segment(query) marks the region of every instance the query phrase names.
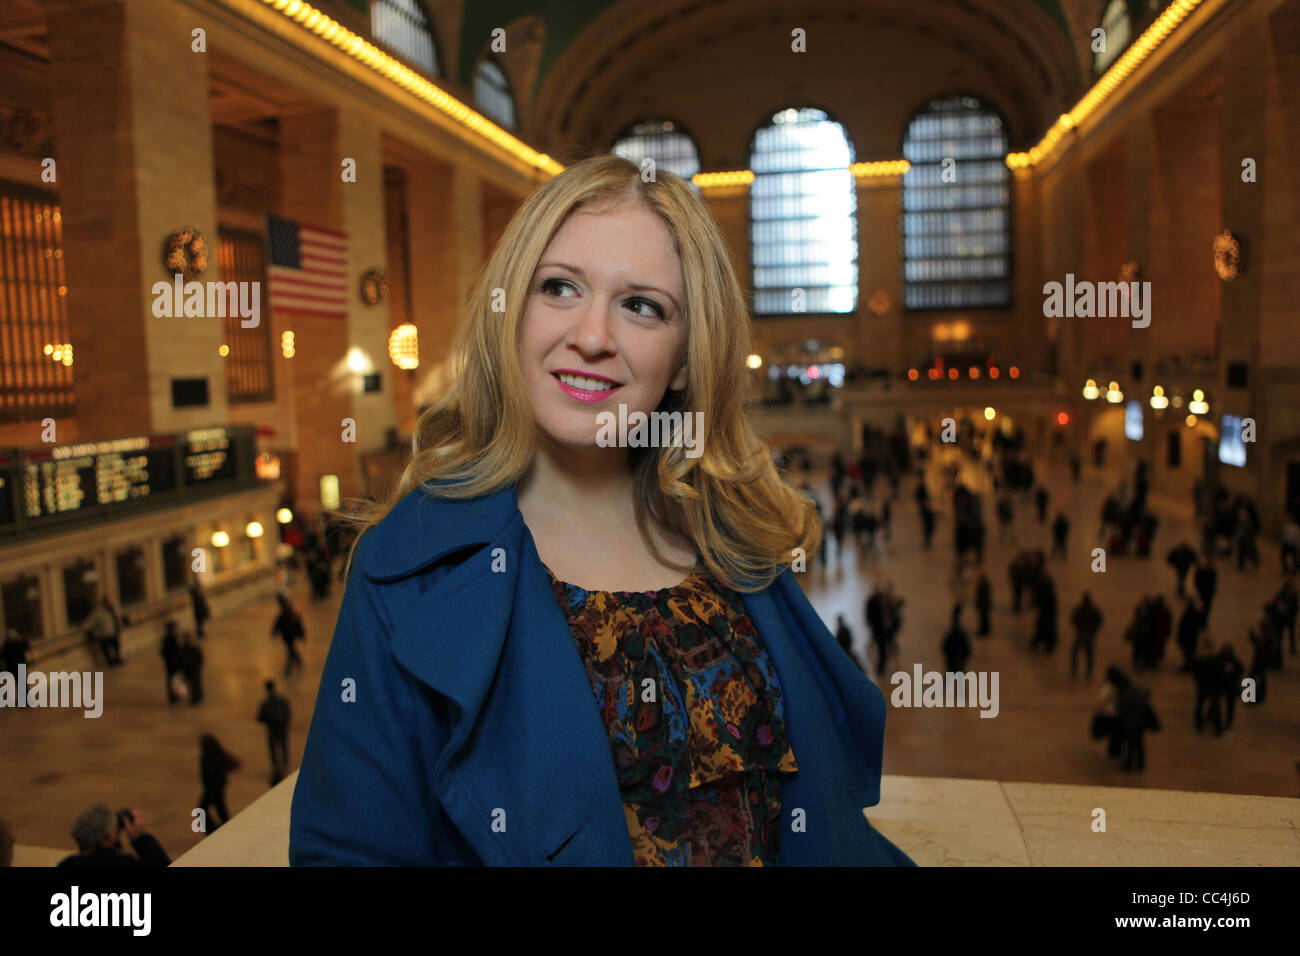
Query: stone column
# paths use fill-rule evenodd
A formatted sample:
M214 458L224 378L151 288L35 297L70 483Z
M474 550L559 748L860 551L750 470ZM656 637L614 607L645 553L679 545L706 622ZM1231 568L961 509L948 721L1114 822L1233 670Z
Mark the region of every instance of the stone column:
M219 318L154 317L152 285L169 278L163 263L163 247L169 233L184 226L198 228L209 241L209 265L200 280L218 280L207 53L193 52L191 31L202 24L189 7L167 0L54 0L46 4L51 50L50 84L57 169L68 271L70 332L75 347L78 433L82 439L178 430L226 420L224 371L217 351L222 335ZM209 398L207 406L173 408L173 378L206 378Z

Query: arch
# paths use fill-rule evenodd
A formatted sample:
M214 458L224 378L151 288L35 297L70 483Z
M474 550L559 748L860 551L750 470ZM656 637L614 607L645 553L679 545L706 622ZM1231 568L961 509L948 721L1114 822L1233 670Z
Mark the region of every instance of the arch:
M640 164L646 158L652 158L656 165L676 174L689 182L700 170L699 154L694 137L677 122L666 119L651 119L633 123L620 133L611 146L610 151Z
M420 0L373 0L371 7L371 34L375 41L432 76L440 76L440 63L431 20Z
M1001 112L977 96L961 94L933 98L912 114L904 130L902 151L911 168L904 176L901 201L904 308L910 310L1005 308L1011 306L1011 176L1004 160L1008 149L1007 127Z
M504 128L511 130L517 129L517 117L515 99L507 76L503 68L493 56L485 55L480 60L475 69L473 88L475 104L480 111Z
M756 130L751 140L749 166L755 175L749 191L751 272L755 315L826 314L852 314L858 309L858 250L856 185L850 166L854 161L854 149L843 125L824 109L806 106L779 110Z
M1102 11L1098 27L1104 31L1105 41L1105 49L1093 54L1093 72L1100 76L1113 64L1127 47L1133 38L1133 19L1130 13L1128 0L1108 0Z

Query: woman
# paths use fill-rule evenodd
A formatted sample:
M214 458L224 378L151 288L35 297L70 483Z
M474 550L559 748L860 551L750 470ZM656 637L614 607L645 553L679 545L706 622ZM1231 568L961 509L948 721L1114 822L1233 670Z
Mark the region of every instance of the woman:
M787 569L816 550L821 538L813 504L782 481L744 415L749 320L727 249L698 195L671 173L645 183L636 164L609 154L577 163L525 200L477 281L451 353L451 392L421 416L412 459L391 501L357 511L357 541L294 796L289 852L293 864L724 865L911 863L864 820L862 809L879 801L884 698L841 651ZM638 415L679 413L671 441L638 447ZM704 424L703 442L688 441L686 424ZM613 419L631 427L615 442Z
M226 802L226 789L229 773L240 768L241 762L233 755L227 752L212 734L203 734L200 738L200 771L203 790L199 799L199 806L206 815L210 810L215 821L207 827L207 832L212 832L231 817Z

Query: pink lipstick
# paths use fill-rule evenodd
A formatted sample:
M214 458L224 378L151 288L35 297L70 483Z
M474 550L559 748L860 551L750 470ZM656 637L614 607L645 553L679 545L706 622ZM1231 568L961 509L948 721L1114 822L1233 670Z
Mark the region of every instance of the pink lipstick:
M561 390L567 395L575 400L587 403L593 403L603 401L621 390L622 386L607 377L577 370L561 369L551 373ZM610 383L610 388L588 388L581 385L567 383L561 380L560 375L588 380L598 383Z

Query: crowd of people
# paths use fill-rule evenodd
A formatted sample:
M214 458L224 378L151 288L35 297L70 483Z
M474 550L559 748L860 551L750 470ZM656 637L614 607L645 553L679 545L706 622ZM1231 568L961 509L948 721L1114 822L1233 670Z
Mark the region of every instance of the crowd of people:
M108 804L96 804L79 815L70 832L79 850L59 863L64 866L170 865L170 859L157 839L148 832L138 811L128 807L114 811ZM166 619L159 647L165 678L165 694L169 705L204 703L202 642L212 612L197 576L189 590L194 627L182 631L175 617ZM231 774L242 768L242 761L222 745L215 734L205 732L199 736L199 776L201 791L195 806L203 812L204 832L213 832L230 819L226 793ZM274 679L263 683L265 694L253 719L264 726L271 765L270 786L278 784L289 772L289 729L293 719L289 698L278 692ZM314 601L328 598L335 569L334 549L344 545L333 531L323 535L310 531L285 540L294 545L293 563L305 565ZM120 635L133 622L115 608L108 598L102 596L81 626L94 654L107 668L124 665ZM286 593L280 592L269 636L285 643L285 678L304 668L298 646L307 636L302 616ZM28 665L33 642L10 627L0 648L5 671L17 674L19 665ZM0 866L12 859L14 827L0 819Z
M1242 665L1231 640L1215 640L1209 623L1218 587L1217 560L1235 554L1239 570L1259 568L1257 508L1247 496L1197 495L1205 499L1206 546L1199 552L1186 542L1175 543L1165 558L1174 573L1175 604L1160 592L1145 594L1137 602L1121 637L1130 647L1132 673L1157 671L1164 667L1170 638L1178 646L1178 669L1195 682L1194 728L1221 734L1232 728L1237 701L1256 707L1267 697L1269 671L1282 669L1285 640L1294 656L1300 600L1292 575L1300 564L1300 525L1290 518L1283 530L1280 560L1285 580L1247 636L1252 650L1249 666ZM1007 567L1012 615L1032 614L1030 649L1052 657L1058 643L1059 600L1052 564L1068 559L1071 521L1063 508L1052 514L1050 490L1034 481L1033 468L1014 441L979 457L995 488L999 545L1016 546L1017 501L1023 501L1050 536L1050 554L1029 547L1017 550ZM850 535L861 556L878 557L877 539L887 540L902 476L912 471L908 457L867 429L863 454L847 467L842 453L831 458L832 517L828 535L842 554ZM985 570L985 535L980 495L963 483L951 460L939 471L953 524L953 574L949 624L938 640L946 669L964 672L972 656L974 643L963 619L966 608L974 608L977 638L991 634L992 584ZM1145 768L1145 734L1162 729L1151 691L1113 664L1107 668L1092 726L1093 739L1107 739L1107 751L1125 771ZM1159 521L1149 504L1150 472L1144 463L1136 466L1132 479L1104 498L1098 536L1108 555L1152 559ZM863 611L878 680L883 680L890 657L897 653L903 601L892 581L877 572ZM1108 617L1088 589L1065 611L1072 634L1069 675L1092 680L1098 639ZM929 448L913 450L921 547L929 551L937 520L925 469ZM854 651L851 627L841 614L836 621L836 639L865 672ZM1070 462L1074 482L1080 480L1081 462L1076 456ZM877 498L872 487L882 475L889 486Z

